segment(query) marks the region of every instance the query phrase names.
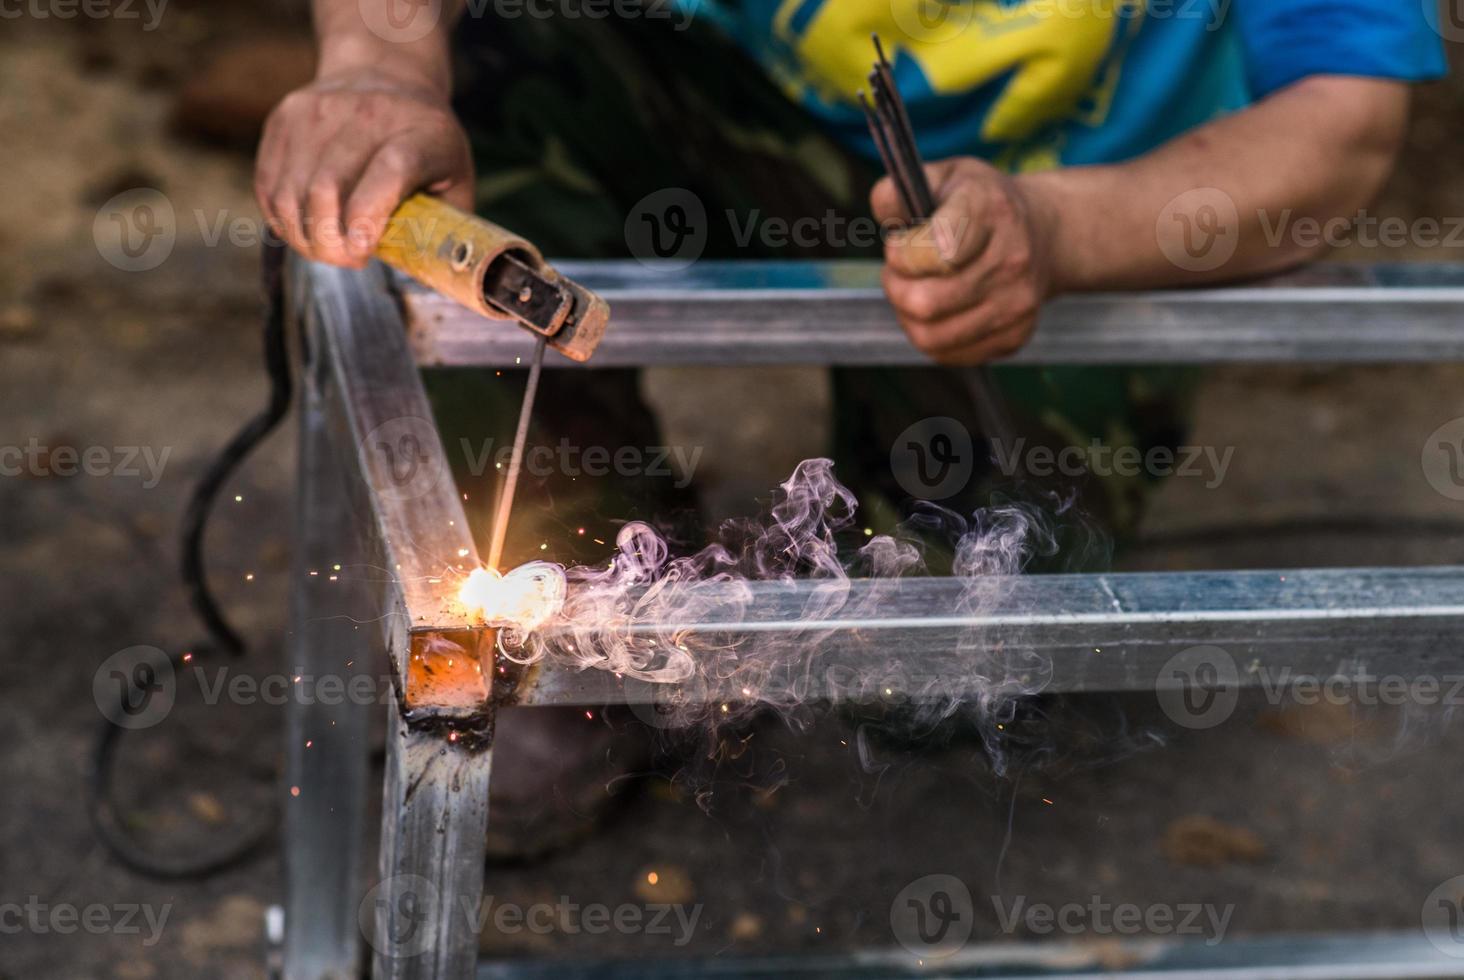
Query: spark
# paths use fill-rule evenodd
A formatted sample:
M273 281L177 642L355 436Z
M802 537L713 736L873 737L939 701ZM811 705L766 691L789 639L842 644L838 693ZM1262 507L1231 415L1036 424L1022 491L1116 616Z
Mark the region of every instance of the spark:
M300 794L300 786L291 786L290 792L292 797L298 797Z
M647 882L651 885L658 885L659 877L658 872L652 871L647 874Z
M531 562L504 574L488 568L473 569L463 581L458 593L458 600L469 616L477 617L491 625L509 626L524 632L531 632L559 611L565 595L566 584L562 567L544 562Z
M253 581L255 576L254 577L254 573L250 572L251 573L246 573L244 577L246 581Z
M182 661L186 663L191 661L193 657L192 652L185 652L182 657Z
M332 569L337 572L342 570L342 565L338 563L332 565Z
M243 498L242 495L238 495L236 494L234 498L235 502L242 502Z
M1054 805L1054 801L1050 799L1046 798L1042 798L1042 802L1048 805Z
M469 548L458 548L457 553L458 557L467 557L469 553Z

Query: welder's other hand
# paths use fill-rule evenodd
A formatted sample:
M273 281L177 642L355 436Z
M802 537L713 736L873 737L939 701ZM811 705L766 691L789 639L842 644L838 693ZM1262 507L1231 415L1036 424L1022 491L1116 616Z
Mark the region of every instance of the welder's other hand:
M913 345L937 361L954 365L980 364L1016 352L1031 337L1041 303L1053 292L1051 251L1056 213L1038 196L1029 194L1021 182L974 158L955 158L928 164L925 169L938 208L929 222L887 235L881 283ZM907 218L891 179L883 179L871 190L871 205L875 218L884 224Z
M393 211L408 195L424 189L467 211L472 208L473 168L467 137L450 107L446 93L429 83L417 83L374 69L358 69L319 78L283 99L267 121L256 160L255 195L270 227L295 249L314 260L359 268L369 260Z

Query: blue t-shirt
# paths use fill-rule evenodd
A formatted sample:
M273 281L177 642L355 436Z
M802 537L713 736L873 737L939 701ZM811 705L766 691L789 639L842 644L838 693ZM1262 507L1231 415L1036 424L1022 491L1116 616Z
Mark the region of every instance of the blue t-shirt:
M1420 0L679 0L699 16L710 16L765 65L773 78L823 122L839 140L871 157L876 154L856 99L874 58L870 37L877 32L885 46L924 154L932 159L958 155L978 155L1012 171L1127 160L1223 113L1237 109L1307 75L1334 74L1412 80L1439 77L1446 69L1441 38L1431 27Z

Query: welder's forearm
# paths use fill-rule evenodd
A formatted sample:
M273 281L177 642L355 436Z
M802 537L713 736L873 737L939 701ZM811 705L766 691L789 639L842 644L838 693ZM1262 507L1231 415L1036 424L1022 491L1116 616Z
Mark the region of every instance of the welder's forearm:
M465 6L466 0L443 0L440 17L424 37L411 40L389 39L372 30L364 13L377 6L382 11L371 23L388 24L387 13L395 0L313 0L313 15L319 52L317 76L322 78L366 68L374 68L401 80L429 88L445 97L451 89L449 37L453 25Z
M1404 84L1382 80L1327 76L1302 80L1252 107L1200 127L1145 156L1121 165L1073 168L1018 178L1052 215L1051 246L1054 258L1054 292L1195 285L1277 272L1309 260L1327 249L1311 236L1287 234L1303 218L1325 223L1351 219L1372 201L1391 172L1404 135L1410 94Z

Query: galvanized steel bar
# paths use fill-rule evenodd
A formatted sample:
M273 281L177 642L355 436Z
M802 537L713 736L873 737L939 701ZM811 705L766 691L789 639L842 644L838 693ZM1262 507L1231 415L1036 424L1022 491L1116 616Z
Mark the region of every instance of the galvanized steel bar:
M1464 266L1453 264L1365 264L1333 263L1254 283L1218 288L1127 293L1093 293L1062 298L1047 305L1031 342L1010 361L1017 364L1200 364L1238 362L1423 362L1464 360ZM879 264L866 261L700 262L672 274L631 260L557 263L558 268L609 300L612 324L594 359L594 367L696 364L783 364L901 366L931 363L907 342L879 286ZM413 350L421 365L527 365L534 339L522 331L507 330L399 276ZM574 367L568 359L550 355L548 367Z
M974 943L948 958L922 962L905 950L870 950L839 954L820 953L774 957L728 957L651 961L486 961L479 965L477 980L811 980L1040 980L1297 980L1439 980L1460 977L1459 959L1434 946L1420 933L1381 933L1343 936L1253 936L1210 945L1202 941L1110 938L1104 942L1074 941Z
M1234 662L1238 685L1337 675L1439 676L1450 670L1464 678L1464 567L1016 576L973 580L946 578L853 580L838 612L809 621L800 614L824 582L752 583L746 615L690 622L660 621L634 625L627 633L675 637L693 651L699 641L764 653L775 648L801 652L767 659L778 666L757 699L858 699L888 689L910 699L960 697L991 692L993 683L1024 692L1153 690L1175 682L1166 672L1172 657L1195 646L1215 646ZM745 700L741 673L719 680L717 670L676 694L596 668L578 669L551 655L517 695L523 704L652 703L670 698L709 702ZM806 670L812 656L832 669ZM727 610L744 608L729 595Z
M401 980L471 976L477 953L476 923L459 910L474 907L482 895L492 731L490 631L470 628L451 600L453 576L477 565L476 548L407 342L400 311L379 265L357 272L292 259L291 286L307 352L305 386L330 451L312 467L335 466L339 477L333 499L315 501L325 529L354 537L340 546L357 561L315 570L315 578L365 593L369 608L357 616L359 659L370 664L382 650L391 668L378 884L369 891L351 890L331 897L373 945L373 977ZM291 844L298 849L323 832L352 837L315 854L301 853L291 864L318 859L323 877L352 881L344 862L364 836L358 822L342 819ZM302 797L318 790L308 783L299 788ZM313 918L302 918L297 928L309 928ZM345 672L350 660L332 667Z

